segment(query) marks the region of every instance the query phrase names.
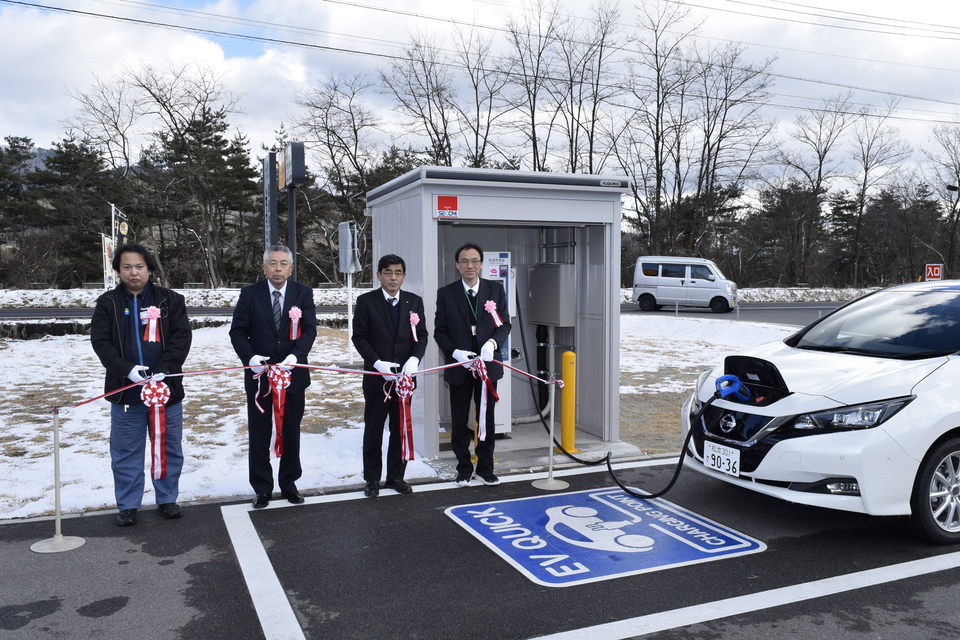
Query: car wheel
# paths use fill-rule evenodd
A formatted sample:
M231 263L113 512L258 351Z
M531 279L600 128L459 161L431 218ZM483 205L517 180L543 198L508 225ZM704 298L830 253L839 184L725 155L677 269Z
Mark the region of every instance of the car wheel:
M717 297L711 300L710 305L711 310L715 313L724 313L728 311L729 307L726 300L721 297Z
M960 438L955 437L945 441L927 453L920 466L911 497L911 523L915 533L927 539L940 544L954 544L960 542Z
M654 297L648 294L646 294L642 296L638 299L639 310L647 312L656 310L656 301Z

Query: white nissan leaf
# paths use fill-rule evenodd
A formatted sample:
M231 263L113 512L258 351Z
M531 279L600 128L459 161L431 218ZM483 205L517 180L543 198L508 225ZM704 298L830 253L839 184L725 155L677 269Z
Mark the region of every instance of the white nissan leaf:
M918 535L943 544L960 542L960 354L960 280L901 285L885 289L853 301L780 342L759 346L725 358L724 363L699 377L695 391L682 410L682 436L692 431L686 465L715 478L792 502L875 515L907 516ZM741 382L743 386L723 398L715 397L721 376L737 376L720 381L726 387Z

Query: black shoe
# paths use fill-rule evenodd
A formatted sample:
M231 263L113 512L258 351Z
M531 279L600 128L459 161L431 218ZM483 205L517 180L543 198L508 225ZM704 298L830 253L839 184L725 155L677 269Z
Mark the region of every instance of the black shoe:
M182 517L182 509L177 503L173 502L173 503L158 504L157 509L161 516L167 519L176 519Z
M413 492L412 487L402 479L395 480L387 480L384 485L384 488L392 489L401 494L409 494Z
M135 524L137 519L137 509L127 509L123 510L120 510L115 523L119 526L131 526Z
M501 482L498 477L492 473L491 473L480 476L481 481L486 485L491 486L497 485Z
M287 499L289 503L294 504L302 504L305 500L303 496L297 489L294 489L289 491L282 491L281 494L283 498Z
M379 482L368 482L364 489L364 493L365 497L378 497L379 493Z
M471 474L459 474L455 482L458 486L463 487L469 487L471 480Z
M253 501L252 505L254 509L261 509L267 507L269 504L271 496L268 494L257 494Z

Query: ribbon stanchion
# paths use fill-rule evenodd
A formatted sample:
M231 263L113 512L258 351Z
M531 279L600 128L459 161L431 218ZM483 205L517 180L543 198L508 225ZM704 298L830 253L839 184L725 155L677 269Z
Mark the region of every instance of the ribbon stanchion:
M55 537L36 542L31 546L31 550L38 553L56 553L71 550L82 546L85 542L85 538L72 536L63 536L61 529L60 477L59 454L59 408L54 407L53 411L54 417L54 459L55 481Z

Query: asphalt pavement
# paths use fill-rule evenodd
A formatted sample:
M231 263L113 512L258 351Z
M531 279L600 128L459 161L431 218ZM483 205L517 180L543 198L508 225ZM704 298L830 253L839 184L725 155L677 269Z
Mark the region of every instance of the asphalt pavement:
M87 540L80 548L57 554L34 554L29 545L54 534L51 520L0 524L0 559L5 575L0 603L0 635L4 638L218 638L435 639L470 637L487 639L718 638L955 638L960 618L960 551L928 544L909 535L899 521L783 503L685 470L665 501L638 502L623 495L605 469L574 468L556 472L570 486L562 491L543 491L531 483L545 474L508 474L500 485L460 488L449 482L416 485L412 496L383 490L379 499L365 499L359 490L311 497L301 506L275 500L268 509L252 511L247 503L185 505L183 519L167 522L151 509L143 510L135 527L117 528L109 511L63 520L63 533ZM675 459L647 459L619 464L618 475L628 485L653 490L667 484ZM746 552L714 557L710 532L725 527L733 540L754 545ZM605 534L627 531L651 536L648 549L630 549ZM578 581L556 585L532 575L545 567L553 575ZM554 526L558 508L567 512L568 529ZM525 567L507 557L518 548L528 560ZM613 574L590 576L602 560ZM602 502L616 510L604 516Z

